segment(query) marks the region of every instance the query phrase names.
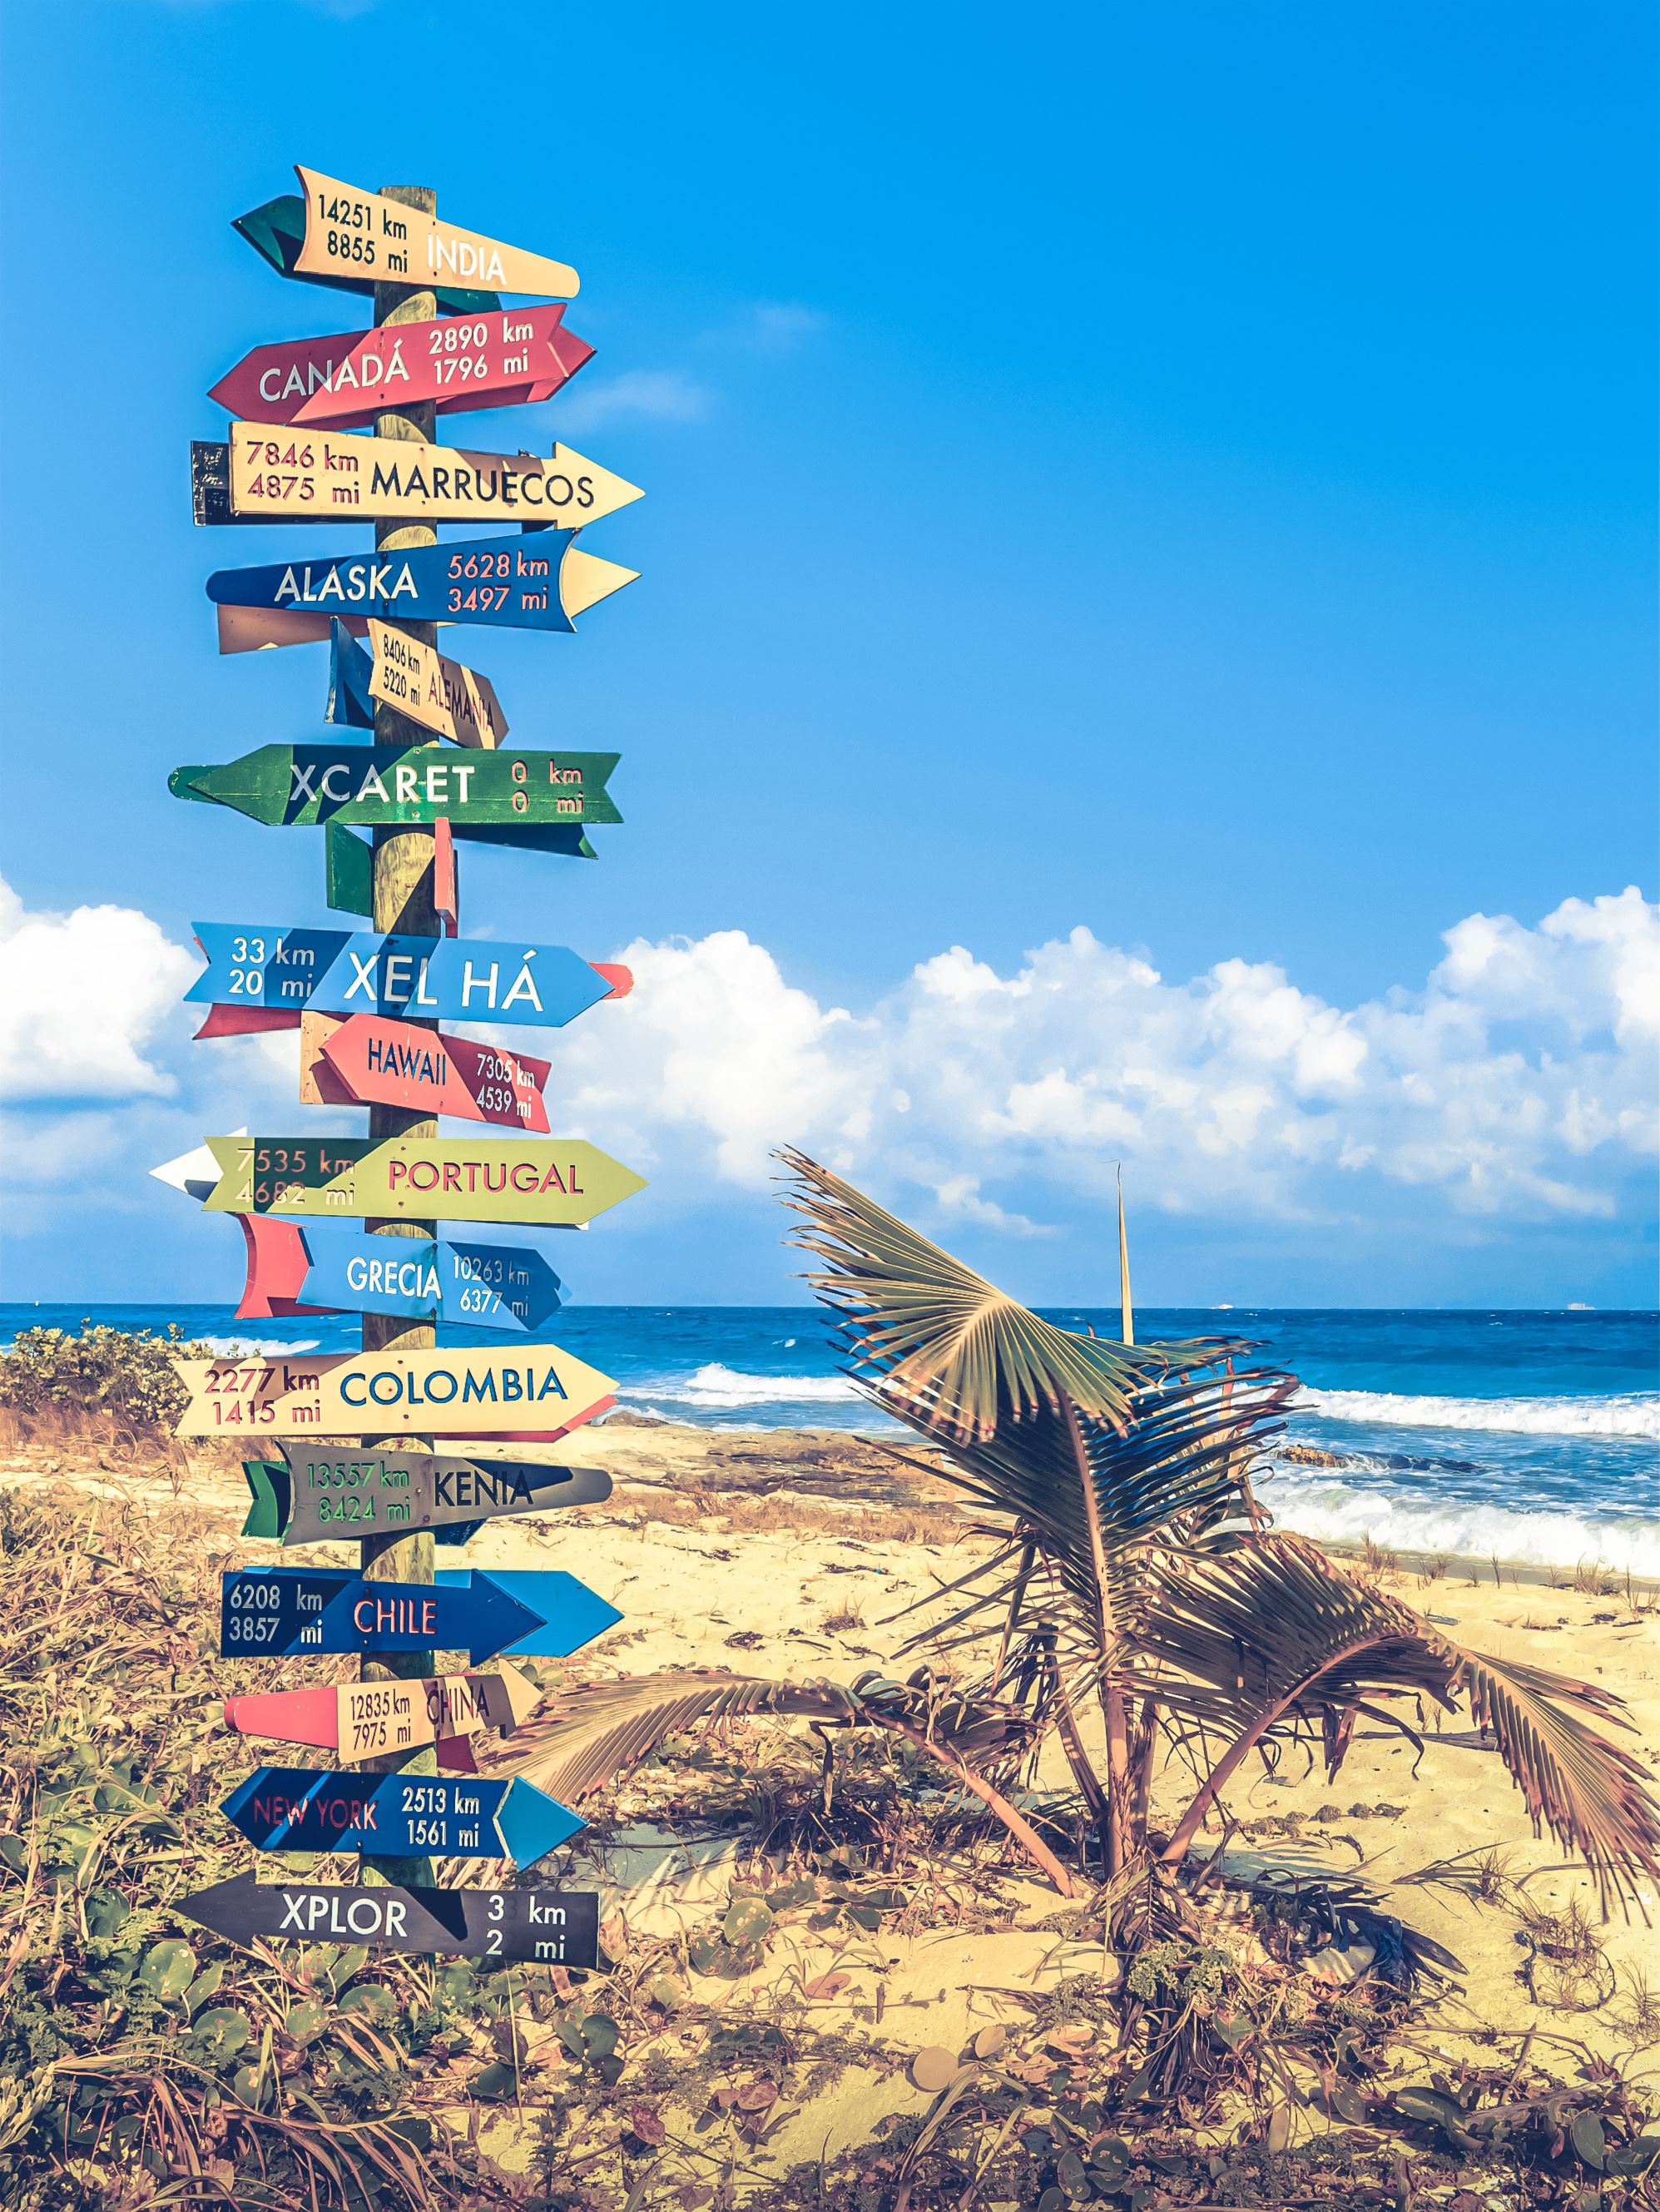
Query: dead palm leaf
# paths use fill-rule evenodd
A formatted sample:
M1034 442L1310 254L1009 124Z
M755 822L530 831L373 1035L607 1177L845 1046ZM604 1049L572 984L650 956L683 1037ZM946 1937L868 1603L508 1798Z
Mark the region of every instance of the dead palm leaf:
M826 1263L808 1279L823 1300L836 1310L854 1375L912 1425L942 1438L985 1437L1043 1407L1058 1412L1063 1401L1113 1425L1125 1419L1130 1391L1147 1377L1217 1358L1216 1344L1140 1349L1073 1334L1041 1319L830 1171L793 1148L776 1155L789 1172L786 1202L805 1218L791 1241Z
M1605 1899L1660 1873L1660 1814L1634 1759L1573 1711L1624 1725L1618 1700L1596 1687L1535 1668L1497 1662L1452 1643L1402 1602L1348 1580L1312 1544L1282 1535L1263 1537L1225 1555L1156 1565L1135 1640L1142 1661L1125 1688L1150 1696L1163 1713L1221 1732L1230 1741L1179 1821L1164 1857L1182 1858L1217 1796L1250 1752L1278 1730L1322 1724L1334 1765L1347 1744L1338 1717L1381 1695L1420 1694L1450 1708L1462 1691L1488 1729L1534 1819L1586 1858Z
M1468 1696L1475 1720L1492 1732L1506 1767L1521 1790L1536 1834L1543 1825L1564 1844L1580 1851L1592 1869L1605 1911L1610 1894L1623 1895L1639 1876L1660 1877L1660 1814L1638 1761L1572 1710L1579 1707L1599 1721L1630 1729L1621 1701L1599 1687L1518 1662L1505 1662L1451 1643L1425 1624L1425 1634L1443 1649L1455 1667L1454 1680Z
M513 1772L567 1804L579 1802L627 1772L673 1735L695 1726L765 1712L843 1723L864 1721L903 1736L982 1802L1067 1896L1074 1891L1071 1876L1026 1820L964 1754L1000 1756L1030 1733L1026 1716L1012 1711L870 1677L852 1689L823 1680L804 1683L725 1674L683 1672L576 1686L556 1698L489 1763L493 1772Z
M493 1771L511 1771L566 1804L575 1804L631 1770L667 1739L694 1726L760 1713L789 1713L842 1723L858 1717L859 1705L850 1692L828 1680L803 1682L687 1670L575 1686L550 1698L533 1722L520 1729L489 1763Z

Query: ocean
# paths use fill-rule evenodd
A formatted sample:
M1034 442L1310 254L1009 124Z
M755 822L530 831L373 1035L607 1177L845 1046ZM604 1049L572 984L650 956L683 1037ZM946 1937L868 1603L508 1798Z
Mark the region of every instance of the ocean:
M1320 1537L1568 1567L1590 1562L1660 1576L1660 1316L1641 1312L1271 1310L1241 1309L1140 1310L1136 1330L1142 1341L1228 1333L1256 1343L1262 1358L1297 1373L1303 1385L1284 1439L1335 1455L1335 1466L1307 1466L1276 1459L1262 1492L1281 1524ZM824 1318L816 1307L572 1307L538 1331L617 1378L623 1407L700 1425L753 1429L812 1427L878 1431L891 1428L840 1375ZM354 1315L238 1325L229 1307L196 1305L43 1306L0 1304L0 1345L33 1324L78 1330L83 1319L159 1333L171 1323L218 1346L325 1351L355 1349L359 1323ZM1115 1312L1056 1309L1048 1316L1066 1327L1116 1334Z

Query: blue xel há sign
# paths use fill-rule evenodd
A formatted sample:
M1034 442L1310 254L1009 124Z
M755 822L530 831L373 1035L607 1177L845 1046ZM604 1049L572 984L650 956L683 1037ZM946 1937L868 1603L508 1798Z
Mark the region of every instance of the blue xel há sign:
M533 1863L587 1826L577 1814L520 1778L508 1780L261 1767L223 1802L222 1811L249 1841L265 1850L357 1851L386 1856L434 1856L510 1858L521 1867Z
M532 1571L505 1576L473 1570L446 1571L432 1584L365 1578L348 1570L275 1567L231 1571L222 1576L221 1650L227 1656L466 1650L473 1666L504 1652L524 1656L568 1656L623 1618L620 1612L564 1571Z
M613 982L566 947L370 933L279 925L198 923L192 925L209 966L185 994L186 1000L296 1012L310 1006L321 1011L561 1026L611 994Z
M448 1325L484 1328L533 1329L562 1306L562 1285L541 1254L527 1247L459 1240L390 1238L342 1225L278 1221L269 1217L239 1215L249 1245L248 1283L240 1318L257 1317L276 1310L353 1311L435 1318ZM283 1304L275 1309L263 1291L281 1279Z
M207 596L217 605L304 611L321 615L370 615L393 619L443 621L571 632L575 626L560 599L560 568L575 531L550 528L520 537L454 541L428 547L330 556L216 572L207 579Z

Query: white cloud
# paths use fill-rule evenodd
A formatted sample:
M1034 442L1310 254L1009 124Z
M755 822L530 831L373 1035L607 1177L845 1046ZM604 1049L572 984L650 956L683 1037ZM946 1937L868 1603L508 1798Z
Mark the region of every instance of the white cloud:
M763 302L751 305L729 323L702 333L705 343L737 345L766 357L778 357L795 351L827 325L825 314L798 302Z
M107 1100L171 1093L175 1078L148 1054L198 966L198 962L141 911L111 905L79 907L68 914L26 911L11 886L0 880L0 1095L9 1099Z
M703 387L679 370L629 370L612 378L575 385L562 402L562 421L565 429L583 430L629 418L684 422L702 420L708 410L709 398Z
M623 947L635 988L561 1031L556 1053L524 1030L501 1035L554 1060L549 1104L556 1131L588 1137L650 1177L662 1221L684 1206L734 1203L769 1188L776 1146L799 1143L944 1235L954 1226L1025 1240L1110 1219L1116 1164L1130 1169L1134 1203L1208 1223L1368 1224L1404 1246L1457 1217L1482 1242L1529 1220L1577 1229L1614 1219L1655 1146L1655 1036L1660 1026L1660 911L1634 891L1565 903L1536 924L1472 915L1445 933L1445 957L1422 981L1347 1007L1329 1003L1271 964L1225 957L1198 976L1165 979L1143 956L1102 944L1086 928L1035 947L1006 975L959 945L935 953L866 1007L829 1005L791 982L771 952L740 931ZM113 906L28 915L0 887L0 1067L18 1104L11 1162L22 1191L131 1194L153 1164L245 1121L278 1130L336 1121L295 1105L295 1038L290 1034L194 1046L180 999L198 963L143 914Z
M1298 988L1277 966L1226 958L1194 979L1167 981L1141 957L1102 945L1085 929L1036 948L1006 976L957 945L926 961L863 1015L824 1006L787 982L771 955L739 932L623 950L637 987L568 1032L559 1060L562 1119L663 1176L763 1187L775 1144L798 1142L855 1175L927 1191L940 1212L1021 1235L1043 1226L994 1194L1016 1189L1040 1214L1108 1197L1116 1162L1134 1164L1138 1200L1177 1212L1223 1216L1349 1217L1389 1207L1385 1186L1438 1192L1443 1206L1470 1215L1591 1219L1611 1216L1619 1187L1654 1142L1653 1036L1660 1018L1660 913L1633 890L1590 902L1569 900L1533 928L1506 917L1471 916L1445 933L1446 957L1420 987L1342 1009Z

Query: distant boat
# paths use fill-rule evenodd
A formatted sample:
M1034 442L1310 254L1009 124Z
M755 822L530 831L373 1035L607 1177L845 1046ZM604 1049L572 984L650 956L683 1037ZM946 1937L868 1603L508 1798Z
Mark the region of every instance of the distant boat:
M1576 1312L1587 1312L1597 1310L1593 1305L1579 1302L1572 1302L1566 1307L1566 1310Z
M1212 1310L1232 1310L1236 1309L1231 1302L1224 1302L1213 1306Z

